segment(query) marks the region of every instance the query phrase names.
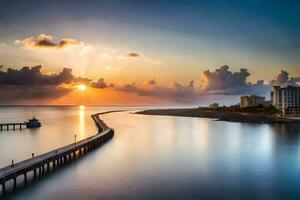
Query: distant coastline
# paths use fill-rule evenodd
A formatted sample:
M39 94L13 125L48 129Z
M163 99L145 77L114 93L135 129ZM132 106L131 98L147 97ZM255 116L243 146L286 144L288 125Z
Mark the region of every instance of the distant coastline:
M276 113L268 112L240 112L232 110L226 109L213 109L203 107L205 108L196 108L164 109L155 109L147 110L136 112L136 114L151 115L177 116L187 117L210 118L217 119L215 120L222 121L236 122L257 123L300 123L300 119L294 119L282 117Z

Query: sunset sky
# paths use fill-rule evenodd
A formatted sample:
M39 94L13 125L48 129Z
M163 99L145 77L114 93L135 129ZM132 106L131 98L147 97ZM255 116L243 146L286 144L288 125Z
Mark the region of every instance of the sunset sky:
M300 1L267 1L255 0L249 1L231 0L227 1L217 0L110 0L86 1L82 0L62 1L51 0L31 1L1 0L0 13L0 76L0 104L156 104L205 104L211 101L230 102L236 100L237 95L250 94L268 95L271 84L279 84L284 83L297 84L300 80ZM87 88L80 90L78 84L84 84Z

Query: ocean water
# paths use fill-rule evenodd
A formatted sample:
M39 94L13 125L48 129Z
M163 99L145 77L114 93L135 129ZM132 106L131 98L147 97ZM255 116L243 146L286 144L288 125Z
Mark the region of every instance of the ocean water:
M212 119L160 116L151 116L131 114L136 110L143 108L122 108L130 111L102 115L102 119L115 130L115 137L103 146L66 166L48 175L33 181L24 186L22 178L18 179L18 188L16 192L9 192L4 196L0 196L0 199L29 199L33 200L50 199L175 199L300 199L300 126L279 124L275 125L238 123L216 121ZM119 110L119 107L103 107L76 106L72 107L0 107L0 122L15 122L27 120L34 115L40 119L43 125L41 128L33 130L26 129L0 132L0 168L9 165L12 159L17 162L30 157L32 152L37 155L73 142L75 133L78 140L95 134L97 130L90 116L91 114L108 110Z

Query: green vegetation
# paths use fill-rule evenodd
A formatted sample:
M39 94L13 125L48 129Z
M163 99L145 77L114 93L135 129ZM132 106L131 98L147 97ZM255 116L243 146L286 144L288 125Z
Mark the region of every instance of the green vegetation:
M179 116L190 117L213 118L222 121L238 122L255 123L300 123L300 120L281 117L280 113L274 106L270 105L261 105L250 107L240 108L239 105L235 105L227 107L212 108L208 107L191 108L183 109L185 108L177 109L168 109L146 110L138 112L136 114L157 115Z
M227 112L232 112L245 113L262 114L272 115L278 113L279 111L272 105L261 105L249 107L246 107L242 108L238 105L233 105L228 107L210 108L198 108L201 110L211 110Z
M257 105L259 106L250 107L240 108L237 109L237 112L252 113L257 113L270 114L274 114L278 113L278 110L272 105L265 106L261 105Z

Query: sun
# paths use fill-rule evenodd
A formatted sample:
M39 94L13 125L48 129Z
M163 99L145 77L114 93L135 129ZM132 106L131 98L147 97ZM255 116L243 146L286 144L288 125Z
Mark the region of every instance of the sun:
M80 84L76 86L78 90L82 91L86 91L87 90L87 86L83 84Z

